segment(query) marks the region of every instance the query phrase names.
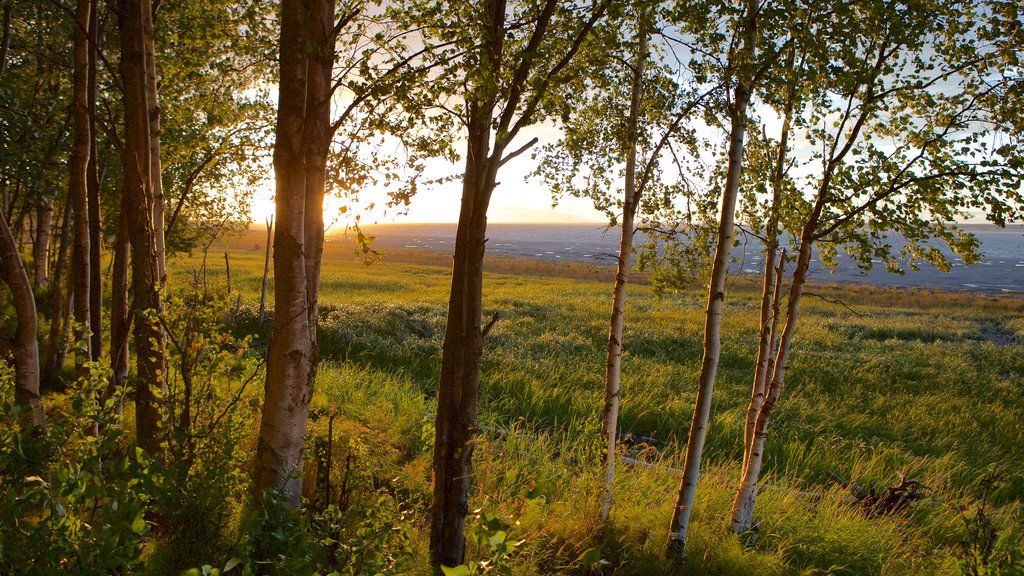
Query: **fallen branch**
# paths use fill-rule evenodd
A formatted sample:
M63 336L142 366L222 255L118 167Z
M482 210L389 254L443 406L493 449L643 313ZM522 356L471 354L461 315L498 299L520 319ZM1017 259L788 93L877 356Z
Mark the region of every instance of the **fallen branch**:
M818 298L830 304L836 304L841 306L853 314L858 317L869 317L869 315L858 312L841 300L837 299L830 299L815 293L805 291L802 295Z

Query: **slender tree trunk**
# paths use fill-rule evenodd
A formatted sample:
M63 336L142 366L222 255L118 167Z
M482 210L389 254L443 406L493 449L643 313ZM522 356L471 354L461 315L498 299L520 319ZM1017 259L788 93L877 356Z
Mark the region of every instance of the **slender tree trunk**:
M158 101L158 77L155 59L155 10L158 4L153 4L151 0L143 0L142 25L145 56L145 99L149 124L149 152L152 193L152 231L159 284L161 288L165 287L167 276L165 261L165 236L164 197L162 184L161 147L161 132L160 109Z
M637 148L637 137L645 66L648 55L646 14L638 19L638 46L633 69L627 145L628 151L625 169L623 209L617 270L614 283L606 357L605 391L602 433L606 439L604 494L599 519L602 523L607 521L612 507L616 459L616 439L620 402L621 366L622 344L627 281L630 267L635 226L634 222L640 198L636 180Z
M486 211L490 193L486 184L487 162L475 160L486 158L489 141L488 127L477 120L471 123L470 129L472 150L467 158L464 176L462 204L456 238L451 290L445 334L442 346L442 359L438 398L433 466L434 477L432 515L431 548L435 561L447 566L463 564L465 551L464 520L469 511L468 500L473 446L472 442L477 413L483 338L482 327L482 263L485 247Z
M3 281L11 288L17 319L13 356L15 368L15 403L25 411L26 419L37 433L46 434L46 425L40 397L40 367L37 337L37 316L33 291L19 251L4 214L0 212L0 263Z
M468 501L474 436L480 387L480 374L484 333L482 326L482 285L486 235L486 215L503 151L497 144L491 151L491 118L497 100L485 87L469 97L468 133L460 215L456 235L451 286L441 360L433 462L433 488L430 551L434 565L456 566L463 563L465 554L464 522L469 510ZM487 37L481 50L492 65L490 72L496 76L500 67L505 14L504 2L496 1L489 4Z
M488 207L500 166L511 157L520 153L532 143L504 158L505 149L518 129L531 121L538 100L543 94L534 93L518 120L512 121L527 85L537 52L529 45L519 58L511 83L502 89L501 115L497 118L499 78L504 78L503 61L509 59L504 49L506 33L506 1L492 0L479 10L483 28L481 41L476 49L484 66L473 74L465 95L467 136L461 207L456 236L451 285L438 385L433 462L433 490L431 512L430 554L435 573L441 573L441 566L456 566L463 563L465 554L464 522L469 510L468 497L480 385L480 371L484 338L498 316L482 327L482 288ZM546 0L534 25L529 44L539 47L546 34L557 4L554 0ZM603 2L580 29L576 42L558 66L564 66L579 51L580 43L608 6ZM491 143L491 130L496 131L495 142Z
M2 9L2 26L2 33L0 33L0 80L2 80L5 74L8 60L11 32L13 2L5 2Z
M25 223L31 208L28 197L22 198L19 193L16 193L12 199L11 206L12 211L16 215L11 224L12 234L16 241L19 253L23 252L25 235ZM16 188L16 192L21 192L20 182Z
M224 252L224 256L226 273L226 291L228 296L230 296L232 291L232 281L230 265L229 256L228 252Z
M730 516L731 520L730 528L734 533L739 534L749 531L753 525L753 516L758 478L763 455L763 441L758 441L756 430L757 417L762 407L768 380L775 368L775 357L776 333L779 319L782 284L784 274L785 252L778 258L776 267L774 246L766 252L766 269L765 273L761 315L763 322L759 339L758 356L755 372L755 379L745 425L745 442L741 481L732 505Z
M722 195L722 203L715 257L712 267L705 317L704 340L704 351L698 382L697 395L689 432L681 481L669 532L668 555L685 562L685 548L694 498L700 473L702 454L710 418L712 398L721 347L720 332L721 316L724 305L728 262L732 245L736 201L741 180L747 107L752 87L741 72L730 111L731 123L726 180ZM749 0L746 6L744 48L749 63L752 59L756 45L758 8L756 2Z
M121 36L121 73L124 93L125 131L123 155L125 205L131 251L133 314L137 372L136 403L137 440L140 447L152 454L160 450L161 401L156 391L166 392L165 367L166 344L163 330L153 314L162 315L160 272L162 268L153 224L154 203L153 184L161 176L152 173L149 109L147 105L147 79L143 20L152 9L148 0L118 0L118 19Z
M43 378L45 384L50 385L54 383L65 363L67 347L67 325L64 320L69 301L70 283L66 281L68 261L71 241L70 237L72 216L70 200L65 200L62 219L60 240L51 284L50 297L50 320L49 343Z
M36 223L36 234L33 246L34 280L35 285L46 289L49 285L48 274L48 266L52 227L53 205L53 199L46 199L37 206Z
M130 249L127 214L127 195L122 193L121 212L118 231L115 238L111 278L111 336L110 363L112 371L111 381L107 391L106 399L112 399L127 385L129 370L129 338L131 321L128 298L129 291L128 274ZM119 396L115 409L120 414L123 402Z
M259 311L259 323L263 324L265 316L265 307L268 284L269 271L271 254L271 247L273 228L273 217L267 219L267 234L265 254L265 263L261 286L261 293Z
M330 94L333 60L335 5L331 0L284 0L281 11L279 100L274 159L276 186L276 227L274 234L275 313L268 362L264 401L254 469L254 487L258 499L270 490L280 492L296 510L301 500L302 454L310 401L316 375L316 341L317 291L323 235L322 213L327 149L330 144Z
M103 311L102 292L102 264L101 259L102 237L102 228L100 218L100 177L98 163L97 136L97 89L99 25L98 16L98 0L90 0L90 34L87 97L90 139L90 151L87 172L88 217L90 238L89 269L89 301L92 360L99 360L102 356L103 329L102 324Z
M732 505L730 529L738 534L751 530L752 525L758 475L750 475L747 470L753 460L758 474L764 446L756 447L755 434L757 416L763 403L768 379L774 369L775 339L779 316L779 306L786 251L777 259L779 231L778 226L782 200L790 126L795 93L791 93L784 112L782 129L771 180L773 195L766 230L764 283L762 292L757 361L751 395L745 419L744 438L744 452L740 486ZM791 50L788 63L791 68L793 59Z
M73 108L74 139L70 162L69 195L73 212L73 236L71 285L74 295L74 337L76 342L81 341L86 348L86 358L75 358L80 370L82 360L91 359L91 339L86 331L91 322L90 305L90 234L88 214L88 191L87 170L90 154L89 99L88 95L89 73L90 0L76 0L76 23L74 27Z

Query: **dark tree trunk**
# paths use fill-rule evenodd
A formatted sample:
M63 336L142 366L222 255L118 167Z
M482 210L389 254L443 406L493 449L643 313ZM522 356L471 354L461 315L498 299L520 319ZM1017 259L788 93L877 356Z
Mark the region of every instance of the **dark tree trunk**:
M482 37L477 48L480 62L487 64L474 73L465 93L467 136L461 207L457 230L447 320L442 350L433 464L430 553L434 569L462 564L465 556L464 521L469 509L468 503L473 445L480 388L480 372L484 338L497 316L486 327L482 326L482 288L488 207L500 166L532 145L536 139L504 157L505 150L522 127L530 125L549 84L577 54L584 40L607 9L608 2L596 3L589 17L575 31L572 46L562 53L555 64L543 59L544 70L536 71L540 51L559 3L555 0L547 0L538 6L539 14L530 24L532 31L527 45L519 47L511 58L505 51L506 25L506 1L489 0L481 10ZM509 70L502 70L506 59L510 62Z
M65 321L65 312L70 304L68 296L70 284L66 281L72 217L70 201L65 201L61 223L61 231L54 270L51 283L50 300L50 319L49 342L45 367L43 374L43 384L52 385L63 368L66 359L68 326Z
M8 225L4 214L0 212L0 274L12 292L17 321L13 354L15 369L15 403L25 411L25 417L37 433L45 434L46 426L39 393L40 377L40 368L37 336L37 316L33 291L14 238Z
M2 21L2 33L0 33L0 80L2 80L6 70L8 58L11 33L13 3L8 2L3 5Z
M74 273L69 276L74 296L74 335L76 343L81 340L86 347L86 358L76 358L76 364L91 358L91 339L85 331L91 323L90 306L90 232L89 228L87 171L90 155L89 99L88 95L89 77L89 56L90 0L77 0L73 42L73 127L74 139L70 161L69 194L73 212L73 228L72 269Z
M112 399L127 383L129 368L129 333L131 322L128 298L129 291L128 273L130 249L126 203L126 195L122 193L121 212L118 231L115 239L111 278L111 339L110 360L112 376L106 399ZM115 409L120 413L123 403L119 395Z
M125 205L129 239L131 245L132 307L136 353L136 423L138 445L152 454L160 450L161 403L155 390L166 391L165 370L166 345L163 330L155 316L163 313L160 291L160 264L153 224L154 205L153 182L159 179L159 174L152 174L150 123L147 96L146 56L143 21L152 8L148 0L118 0L118 20L121 38L121 71L125 120L123 156Z
M441 361L433 461L433 489L430 551L435 565L456 566L463 563L465 554L464 522L469 510L468 501L473 445L480 388L480 372L484 335L482 327L482 282L486 235L486 215L503 149L491 150L491 124L496 98L485 89L477 89L479 94L469 94L468 135L460 214L455 243L452 277ZM494 67L490 72L497 77L501 60L505 18L504 1L489 2L487 36L481 49Z
M274 159L276 186L276 227L274 234L275 311L268 362L264 401L254 468L254 488L259 499L268 491L279 491L296 510L301 500L302 454L310 401L316 376L317 351L316 342L317 295L323 236L322 206L327 152L330 144L330 95L333 60L335 5L331 0L284 0L281 11L279 100Z
M87 173L88 215L90 239L89 274L89 300L92 360L101 359L103 338L102 329L102 267L101 256L102 228L100 220L100 177L98 163L96 115L97 111L97 68L99 35L98 8L98 0L90 0L90 29L88 80L87 92L90 134L90 150Z

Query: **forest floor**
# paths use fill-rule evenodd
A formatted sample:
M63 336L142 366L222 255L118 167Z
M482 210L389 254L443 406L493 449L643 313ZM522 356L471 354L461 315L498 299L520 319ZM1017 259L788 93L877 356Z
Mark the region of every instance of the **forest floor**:
M797 339L785 389L768 438L764 481L771 486L758 497L759 536L753 541L729 534L725 520L739 473L743 423L754 366L759 295L753 278L732 279L723 320L723 352L688 548L688 574L959 574L961 559L981 550L969 544L986 478L995 470L1001 479L988 495L983 517L993 519L996 555L1024 557L1024 441L1024 299L859 286L813 286ZM704 295L697 289L656 296L640 277L629 287L624 344L621 431L639 438L621 448L635 464L618 466L611 523L599 531L596 521L602 473L599 431L611 270L508 259L491 259L485 281L484 316L501 315L485 342L480 411L481 434L475 453L469 525L479 539L468 547L471 558L509 567L514 575L564 573L669 574L663 554L694 397L701 352ZM337 499L379 499L365 521L391 514L404 532L402 570L425 574L433 408L449 283L446 254L394 251L372 266L356 261L352 242L337 238L327 244L321 283L320 369L310 426L310 438L324 438L330 422ZM263 263L263 238L254 234L210 249L206 282L209 290L224 290L223 250L230 254L233 288L243 305L234 314L235 331L267 333L255 320ZM849 493L826 477L830 470L867 488L895 485L900 472L929 486L930 497L903 512L871 518L844 499ZM499 518L516 550L503 556L487 544L496 529L486 514ZM177 275L202 266L197 256L175 262ZM309 462L305 485L312 496L315 462Z

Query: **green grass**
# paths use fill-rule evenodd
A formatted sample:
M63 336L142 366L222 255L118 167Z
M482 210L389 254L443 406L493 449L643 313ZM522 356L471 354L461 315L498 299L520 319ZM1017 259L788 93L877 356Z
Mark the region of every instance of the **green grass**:
M764 523L756 543L745 543L728 533L725 523L742 453L742 425L752 377L758 311L755 282L739 278L732 283L723 320L723 349L707 445L705 474L697 494L687 558L692 574L925 574L958 572L951 545L964 534L956 506L973 504L979 478L994 467L1006 478L992 498L1004 534L1024 495L1024 300L865 287L819 286L812 291L831 300L839 298L852 309L808 297L785 390L769 434L764 480L777 488L760 494L757 517ZM704 296L698 291L656 297L648 285L631 284L627 303L621 430L658 438L664 444L643 448L638 456L655 464L649 467L619 467L612 521L602 532L595 525L600 479L598 431L610 285L583 266L557 272L509 260L492 260L485 282L484 316L502 315L485 342L480 422L488 428L477 445L471 507L495 511L516 522L513 536L527 541L512 559L515 574L582 573L580 555L599 546L610 574L669 574L662 552L678 479L676 472L690 421L701 352ZM449 278L444 266L411 264L409 254L368 267L353 261L349 250L336 241L328 246L320 291L322 365L316 391L311 435L324 433L327 408L339 410L347 434L364 439L375 459L373 477L417 508L411 571L425 573L432 417ZM825 478L830 469L865 486L893 484L899 470L932 486L936 498L905 514L870 520L838 498L843 492ZM244 303L236 325L253 329L263 250L231 250L233 285ZM208 289L223 290L223 270L209 270ZM198 258L176 261L176 275L198 264ZM826 492L816 500L797 492Z

